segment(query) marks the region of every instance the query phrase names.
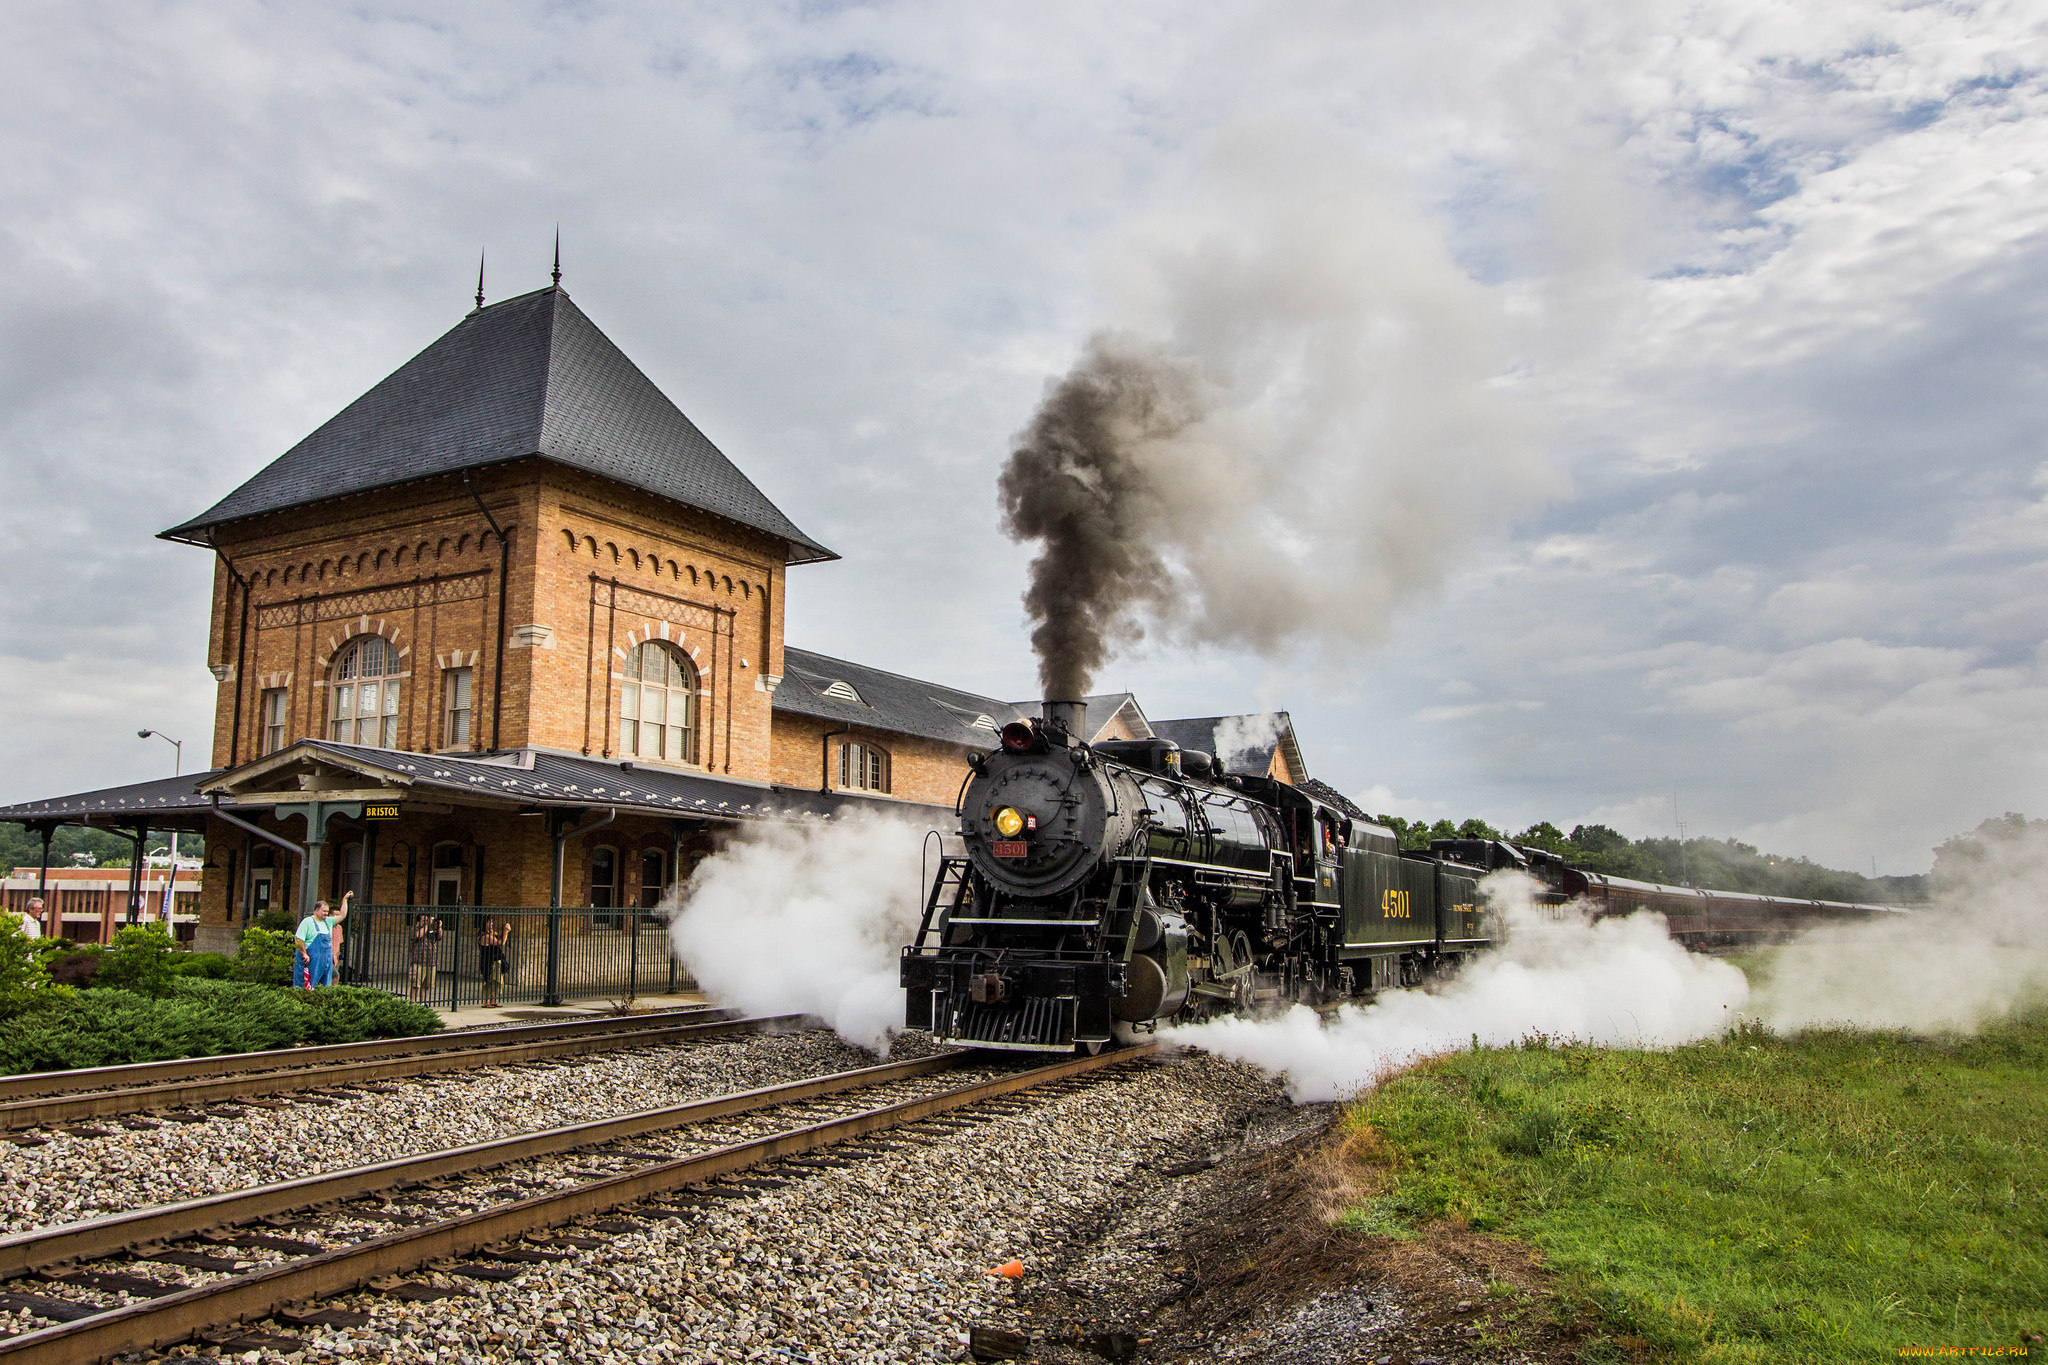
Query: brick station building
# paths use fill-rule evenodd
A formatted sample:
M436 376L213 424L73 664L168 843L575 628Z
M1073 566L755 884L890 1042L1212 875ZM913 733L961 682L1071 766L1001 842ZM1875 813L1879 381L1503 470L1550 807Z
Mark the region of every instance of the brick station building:
M947 831L969 754L992 746L1001 724L1035 709L786 646L783 610L791 569L837 558L792 523L556 286L477 310L213 507L161 534L214 554L209 664L218 687L211 761L206 773L0 808L46 836L61 824L204 833L209 853L194 946L227 950L253 915L355 890L360 905L650 907L739 821L833 818L853 808L892 809ZM1091 698L1095 737L1145 737L1155 732L1132 696ZM1283 712L1258 721L1272 744L1237 766L1307 777ZM1170 723L1197 739L1226 718Z

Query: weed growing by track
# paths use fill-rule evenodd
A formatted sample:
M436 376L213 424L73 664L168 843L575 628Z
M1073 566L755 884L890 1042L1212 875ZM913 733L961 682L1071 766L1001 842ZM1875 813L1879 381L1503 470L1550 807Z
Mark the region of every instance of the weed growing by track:
M1913 1346L2028 1347L2041 1354L2048 1321L2048 1008L2039 1004L1977 1037L1941 1039L1822 1030L1782 1039L1758 1028L1671 1051L1594 1050L1534 1039L1517 1048L1474 1050L1422 1064L1359 1101L1343 1117L1363 1196L1340 1217L1342 1227L1403 1237L1450 1226L1512 1238L1541 1250L1565 1300L1605 1326L1612 1349L1659 1359L1734 1362L1874 1360Z

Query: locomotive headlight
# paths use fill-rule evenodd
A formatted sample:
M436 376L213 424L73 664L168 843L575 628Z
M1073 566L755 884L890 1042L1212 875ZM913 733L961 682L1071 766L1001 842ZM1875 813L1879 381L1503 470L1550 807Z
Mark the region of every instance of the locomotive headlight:
M1025 817L1013 807L1006 806L997 811L993 818L993 824L998 834L1005 839L1015 838L1025 827Z

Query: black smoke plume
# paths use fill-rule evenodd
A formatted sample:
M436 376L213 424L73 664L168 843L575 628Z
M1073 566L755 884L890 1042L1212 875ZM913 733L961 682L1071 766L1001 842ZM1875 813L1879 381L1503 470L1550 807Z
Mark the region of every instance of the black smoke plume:
M1081 361L1049 391L998 480L1006 533L1015 540L1041 542L1024 599L1045 698L1080 699L1115 646L1142 639L1145 613L1167 614L1174 577L1158 549L1157 522L1166 510L1154 487L1148 452L1183 435L1204 413L1201 384L1187 366L1171 364L1097 335Z

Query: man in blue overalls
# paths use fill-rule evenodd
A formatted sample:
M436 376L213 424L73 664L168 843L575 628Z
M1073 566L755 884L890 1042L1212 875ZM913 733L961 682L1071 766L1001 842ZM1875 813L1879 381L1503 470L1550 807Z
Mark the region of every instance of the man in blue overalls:
M305 980L308 988L334 984L333 926L347 916L352 891L344 893L342 907L338 914L324 900L317 902L312 914L301 921L296 933L298 958L305 962L306 974Z

